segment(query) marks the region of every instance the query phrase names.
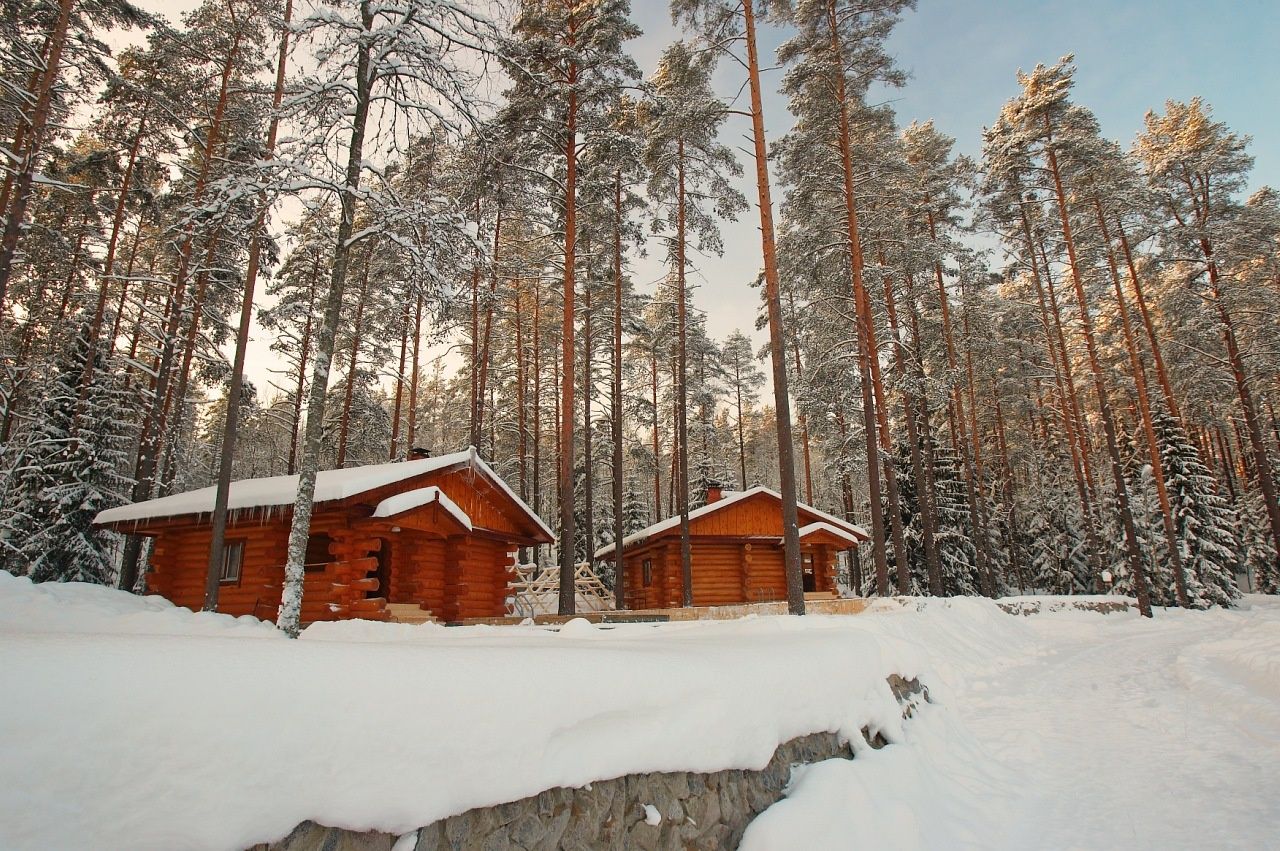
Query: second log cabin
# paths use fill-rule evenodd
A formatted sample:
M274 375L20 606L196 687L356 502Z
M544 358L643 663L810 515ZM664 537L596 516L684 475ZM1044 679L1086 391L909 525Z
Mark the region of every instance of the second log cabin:
M707 504L690 512L690 539L692 554L692 598L694 606L713 606L786 600L783 552L782 500L779 493L763 486L737 492L723 492L715 487L708 489ZM674 516L623 538L622 557L626 607L632 610L680 607L683 589L680 547L680 517ZM837 552L854 547L870 537L862 528L807 505L798 504L798 512L804 591L834 594ZM596 559L615 559L615 548L611 543L595 552Z

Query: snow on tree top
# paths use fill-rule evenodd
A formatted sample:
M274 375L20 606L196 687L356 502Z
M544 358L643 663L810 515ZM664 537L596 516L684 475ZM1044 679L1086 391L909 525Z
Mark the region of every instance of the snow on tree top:
M546 525L479 456L474 446L462 451L427 459L378 464L346 469L320 471L317 475L314 500L318 503L342 500L384 486L461 464L469 465L502 490L538 528L554 540L554 534ZM213 512L216 490L213 486L101 511L94 519L97 525L142 521L181 516L209 514ZM232 481L228 501L228 511L291 506L296 500L299 476L293 475ZM456 511L470 525L468 516L442 494L441 504Z
M436 502L470 532L473 528L470 517L451 499L436 486L429 486L394 495L383 500L376 507L371 517L378 518L390 518L410 510Z
M821 518L821 522L807 525L804 529L810 532L817 531L814 526L825 526L837 534L854 542L867 539L871 536L862 528L805 504L797 503L799 509ZM724 491L721 499L691 511L688 516L691 521L715 512L756 495L766 494L781 502L781 496L778 492L763 486L757 486L744 491ZM679 526L680 518L678 514L624 537L621 544L625 548ZM598 549L593 556L597 559L608 558L614 553L615 545L611 543Z

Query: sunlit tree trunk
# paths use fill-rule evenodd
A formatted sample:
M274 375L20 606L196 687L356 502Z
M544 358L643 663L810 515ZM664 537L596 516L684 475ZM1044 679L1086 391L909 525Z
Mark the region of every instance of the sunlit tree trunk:
M1136 387L1139 414L1157 492L1168 555L1175 580L1175 588L1178 605L1184 608L1190 607L1183 561L1169 496L1161 453L1154 430L1145 368L1138 350L1122 288L1116 260L1101 203L1095 197L1094 204L1102 237L1106 247L1106 254L1131 371Z
M1140 612L1145 617L1152 617L1149 588L1130 506L1128 492L1118 446L1114 418L1106 390L1104 377L1095 339L1069 218L1065 193L1052 140L1052 131L1047 114L1044 118L1045 140L1045 153L1054 182L1059 218L1078 305L1082 332L1084 336L1112 469L1117 507L1125 539L1126 560L1131 574Z
M757 49L753 0L743 0L758 203L760 214L765 286L774 387L778 442L785 572L789 614L804 615L805 608L798 528L794 453L785 354L779 280L763 117L762 96Z

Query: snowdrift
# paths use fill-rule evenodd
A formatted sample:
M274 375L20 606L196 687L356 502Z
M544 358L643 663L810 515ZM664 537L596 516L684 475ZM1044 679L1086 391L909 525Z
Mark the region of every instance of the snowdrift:
M910 631L934 629L928 615L892 629L888 618L766 618L729 622L621 626L604 630L578 620L555 632L536 627L459 629L352 622L322 624L292 642L257 621L188 612L158 600L82 586L36 586L0 573L0 633L7 653L0 680L9 713L0 740L0 845L6 848L237 848L280 837L306 818L341 827L403 832L470 808L513 800L548 789L640 772L763 767L779 744L805 734L830 730L852 739L866 726L895 742L904 737L899 710L884 679L892 673L934 682ZM984 618L1011 628L1018 624L986 604Z

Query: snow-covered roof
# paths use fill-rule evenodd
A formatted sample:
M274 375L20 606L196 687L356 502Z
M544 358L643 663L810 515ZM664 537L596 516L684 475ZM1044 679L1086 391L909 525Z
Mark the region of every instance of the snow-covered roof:
M691 511L688 518L692 521L715 512L759 494L765 494L781 501L781 496L778 492L763 486L757 486L744 491L723 491L721 499ZM622 544L624 548L680 526L680 516L676 515L624 537ZM798 508L822 519L825 523L846 530L846 534L852 534L861 537L853 540L868 539L870 535L862 528L802 503L797 503ZM615 550L615 545L611 543L600 548L594 554L596 559L609 557Z
M846 528L839 527L824 521L818 521L802 527L798 530L800 540L810 535L819 532L827 532L851 543L856 544L864 540Z
M435 502L470 532L473 527L470 517L451 499L436 486L429 486L393 495L380 502L371 516L375 518L390 518Z
M462 464L470 466L503 491L534 525L551 538L556 537L549 528L479 456L474 446L462 451L427 459L394 462L342 469L320 471L317 475L314 498L316 503L337 501L408 479ZM189 515L212 514L217 490L211 486L204 488L105 510L98 514L94 522L98 524L137 522ZM296 501L299 475L239 480L231 483L228 502L229 512L290 506Z

